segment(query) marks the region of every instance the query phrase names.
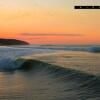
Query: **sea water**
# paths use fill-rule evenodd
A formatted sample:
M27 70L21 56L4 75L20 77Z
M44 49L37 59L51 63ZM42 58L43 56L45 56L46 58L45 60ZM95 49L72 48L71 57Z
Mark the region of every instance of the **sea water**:
M99 46L76 46L56 45L30 45L28 46L1 46L0 49L0 100L100 100L100 78L99 72L100 63L99 65L100 56L99 52L100 50ZM70 60L71 62L69 61L68 65L65 67L53 65L44 62L32 60L20 60L21 57L34 55L39 54L51 53L60 52L64 51L69 52L70 50L71 56L71 57L75 58ZM85 70L87 70L85 66L89 66L92 68L91 62L88 61L92 61L93 67L94 65L96 69L90 69L97 72L98 70L98 74L93 75L95 74L85 72ZM82 72L78 69L73 70L73 69L75 65L73 64L78 61L79 65L84 65L82 66L86 69ZM88 54L86 53L89 52L91 53L88 55L93 55L92 58L85 55L84 56L79 52L84 52L84 54ZM70 59L66 57L66 62ZM26 68L31 67L30 70ZM83 60L86 59L87 56L87 60ZM72 61L74 62L72 65Z

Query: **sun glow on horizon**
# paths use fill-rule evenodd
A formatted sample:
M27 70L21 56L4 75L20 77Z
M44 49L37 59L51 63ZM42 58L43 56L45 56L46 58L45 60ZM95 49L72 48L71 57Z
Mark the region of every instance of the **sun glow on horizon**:
M100 12L97 10L75 10L74 7L75 4L82 3L79 1L77 2L73 0L68 1L66 0L21 0L4 0L0 1L0 38L14 38L28 41L29 42L32 44L100 44ZM26 35L22 33L27 33L27 35Z

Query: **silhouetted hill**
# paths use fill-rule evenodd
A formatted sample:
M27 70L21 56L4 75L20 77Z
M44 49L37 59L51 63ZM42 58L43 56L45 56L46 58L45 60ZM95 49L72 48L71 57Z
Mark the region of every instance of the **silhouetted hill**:
M13 39L0 39L0 45L29 45L29 43L24 41Z

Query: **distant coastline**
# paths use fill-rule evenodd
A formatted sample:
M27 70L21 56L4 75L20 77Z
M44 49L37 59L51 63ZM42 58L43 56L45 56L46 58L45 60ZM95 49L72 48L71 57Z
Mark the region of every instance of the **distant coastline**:
M29 43L25 41L14 39L8 39L0 38L0 46L13 45L29 45Z

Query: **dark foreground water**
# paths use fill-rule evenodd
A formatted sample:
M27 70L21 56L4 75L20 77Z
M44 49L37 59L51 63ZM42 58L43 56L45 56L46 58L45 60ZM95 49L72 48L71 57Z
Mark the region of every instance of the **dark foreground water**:
M23 67L19 70L10 72L1 72L0 75L0 100L100 100L100 78L95 76L84 73L80 73L80 72L68 69L60 68L62 67L55 66L48 64L36 61L27 61L21 66ZM31 68L27 69L27 67L28 66Z

